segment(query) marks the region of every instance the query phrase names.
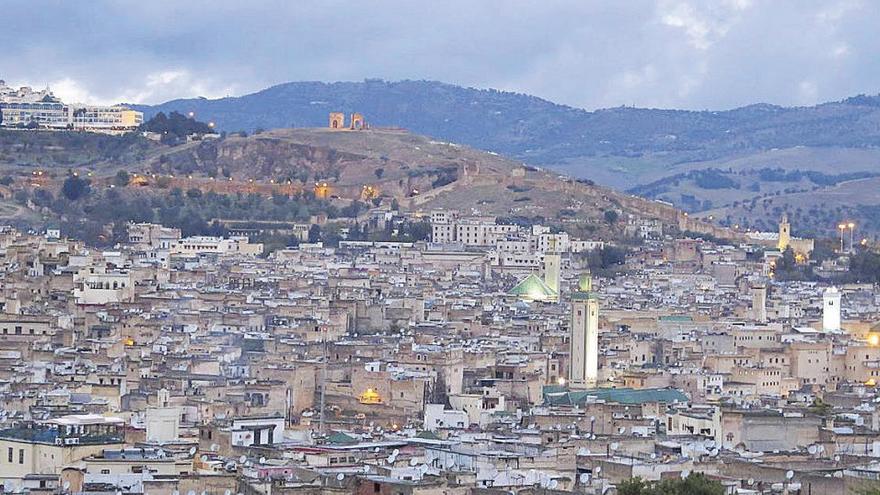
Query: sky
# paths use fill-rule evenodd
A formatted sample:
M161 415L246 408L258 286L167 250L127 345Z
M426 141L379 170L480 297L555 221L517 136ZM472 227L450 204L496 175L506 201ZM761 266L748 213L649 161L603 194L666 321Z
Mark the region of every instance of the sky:
M0 34L0 78L12 85L47 86L65 101L93 103L158 103L176 98L237 96L289 81L359 81L366 78L438 80L459 85L519 92L586 109L622 106L697 109L725 109L759 102L786 105L807 105L880 91L880 2L873 0L606 0L533 1L457 0L346 1L334 0L114 0L3 0L4 28Z

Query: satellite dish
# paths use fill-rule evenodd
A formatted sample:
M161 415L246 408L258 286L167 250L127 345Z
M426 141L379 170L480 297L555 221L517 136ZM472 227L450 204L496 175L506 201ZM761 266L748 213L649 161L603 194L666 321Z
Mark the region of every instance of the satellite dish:
M788 470L785 475L786 477L786 479L791 480L794 476L794 471L792 470Z
M548 486L550 489L554 489L558 487L558 481L554 479L549 482Z
M455 468L454 467L456 466L456 462L454 458L450 458L445 462L447 469Z
M655 460L657 456L655 452L654 454L653 451L650 455L650 457L653 461L654 458Z
M422 475L425 475L430 469L427 464L423 464L418 468Z
M200 456L200 460L203 462L207 462L209 459L210 458L206 455L204 454Z
M370 467L368 465L364 465L362 469L362 470L364 474L368 474L370 471Z
M392 451L392 455L396 457L397 456L400 454L399 449L395 449Z
M611 450L617 450L619 447L619 443L615 442L614 442L609 445L609 446Z
M414 467L418 464L418 460L415 458L411 458L409 462L410 466Z
M710 452L710 456L714 457L718 455L720 451L716 448L713 448Z
M173 490L172 493L172 495L180 495L180 492L177 490Z
M755 481L753 478L749 478L747 481L747 483L749 486L754 485Z
M196 495L196 492L193 490L189 490L187 493L187 495Z
M70 487L70 482L68 481L64 481L63 485L63 489L66 490L68 490Z
M239 463L244 464L247 460L247 456L245 455L241 455L239 458Z
M210 446L210 450L213 452L215 452L219 450L219 446L217 444L213 444Z
M191 455L191 456L195 454L197 450L196 447L191 447L189 450L189 455ZM195 495L194 493L193 495Z
M587 484L589 481L589 474L587 473L583 473L579 475L579 480L581 484Z
M818 449L817 445L810 445L807 450L812 455L813 455L817 454L818 450Z
M345 479L345 475L342 473L338 473L336 477L337 481L342 481Z
M395 458L393 455L389 455L386 459L386 462L390 464L393 464L395 460Z
M226 489L224 493L224 495L232 495L232 494L231 490L227 489Z
M598 475L602 471L602 467L600 466L598 466L594 468L594 472Z
M266 460L266 458L264 457L260 457L259 462L261 464L265 464Z

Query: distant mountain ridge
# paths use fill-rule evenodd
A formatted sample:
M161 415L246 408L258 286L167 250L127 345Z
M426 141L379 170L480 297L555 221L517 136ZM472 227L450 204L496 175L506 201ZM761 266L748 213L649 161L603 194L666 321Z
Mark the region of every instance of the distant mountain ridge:
M329 111L360 112L375 126L406 128L414 132L503 154L536 165L556 166L572 174L619 186L649 182L665 175L666 169L684 164L733 158L770 150L798 147L872 148L880 146L880 96L859 96L809 107L783 107L766 104L756 104L725 111L690 111L622 107L591 111L561 105L533 96L494 90L466 88L434 81L398 81L368 80L361 82L294 82L277 85L249 95L210 100L202 98L174 100L156 106L137 106L149 117L159 111L196 112L200 120L212 120L225 131L326 126Z

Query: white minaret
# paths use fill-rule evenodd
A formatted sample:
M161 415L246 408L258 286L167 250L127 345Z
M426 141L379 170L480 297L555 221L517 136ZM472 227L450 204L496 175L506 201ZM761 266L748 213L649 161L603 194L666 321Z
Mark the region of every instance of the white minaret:
M598 316L599 308L597 296L592 291L591 277L588 273L581 276L578 286L578 290L572 294L570 340L570 364L569 377L571 388L596 388L598 379L598 354L599 350L598 337Z
M767 291L766 286L762 284L759 284L751 287L752 303L752 315L755 320L761 323L766 323L767 319L766 302L766 297Z
M556 250L555 236L551 237L549 249L544 255L543 266L544 270L544 281L547 286L554 291L555 295L554 301L559 301L560 287L560 282L561 256Z
M837 288L833 287L829 287L823 294L823 331L839 331L841 318L840 315L840 309L841 295Z

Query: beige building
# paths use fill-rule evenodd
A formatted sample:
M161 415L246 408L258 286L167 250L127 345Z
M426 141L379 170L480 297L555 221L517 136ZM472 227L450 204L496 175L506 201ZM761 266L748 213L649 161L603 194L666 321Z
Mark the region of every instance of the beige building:
M88 457L100 454L104 449L121 445L123 441L122 427L124 423L122 419L90 415L62 417L42 423L0 430L0 480L21 480L31 474L60 474L63 468Z

